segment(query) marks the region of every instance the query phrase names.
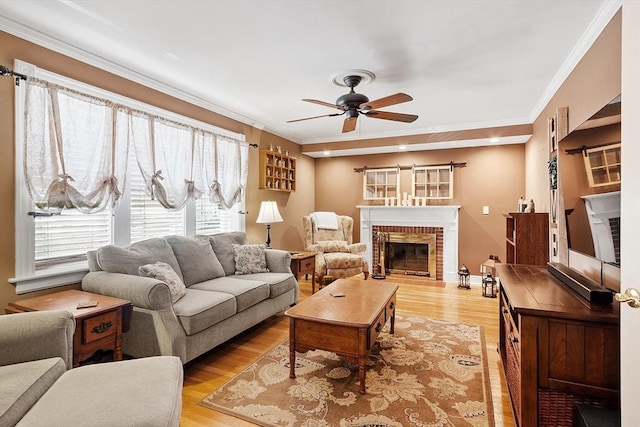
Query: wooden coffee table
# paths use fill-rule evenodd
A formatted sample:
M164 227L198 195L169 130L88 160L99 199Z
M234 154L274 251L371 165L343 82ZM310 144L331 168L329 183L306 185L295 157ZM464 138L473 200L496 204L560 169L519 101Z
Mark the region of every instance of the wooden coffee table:
M395 312L397 284L387 282L369 281L358 279L339 279L284 312L290 319L290 378L295 378L295 365L296 351L301 352L317 349L331 351L343 357L349 362L358 364L360 387L360 394L366 394L365 384L367 357L384 325L390 319L390 333L394 333Z

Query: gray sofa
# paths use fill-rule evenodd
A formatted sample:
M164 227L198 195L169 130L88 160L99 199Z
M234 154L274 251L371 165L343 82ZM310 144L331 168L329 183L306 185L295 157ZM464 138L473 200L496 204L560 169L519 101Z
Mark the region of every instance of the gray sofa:
M39 427L79 426L88 425L96 427L165 426L179 426L182 408L183 365L178 357L165 356L83 366L72 369L74 322L73 316L65 311L43 311L4 315L0 316L0 426Z
M127 248L107 246L88 253L89 272L82 281L82 290L130 300L133 307L130 330L123 335L123 352L134 357L143 357L157 355L172 355L180 357L183 363L190 361L247 329L296 303L298 299L298 284L290 268L290 254L285 250L263 249L262 261L240 256L243 250L259 245L247 245L247 235L241 231L204 236L171 236L151 239L136 243ZM181 298L177 299L166 280L140 276L141 268L159 261L168 264L184 285Z

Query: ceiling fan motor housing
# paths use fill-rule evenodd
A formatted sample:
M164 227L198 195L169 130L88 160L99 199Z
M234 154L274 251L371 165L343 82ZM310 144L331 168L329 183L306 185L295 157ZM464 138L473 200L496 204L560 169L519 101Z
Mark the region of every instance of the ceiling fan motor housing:
M368 102L369 98L362 94L353 92L346 94L339 97L336 102L336 106L345 109L354 107L357 108L362 104Z

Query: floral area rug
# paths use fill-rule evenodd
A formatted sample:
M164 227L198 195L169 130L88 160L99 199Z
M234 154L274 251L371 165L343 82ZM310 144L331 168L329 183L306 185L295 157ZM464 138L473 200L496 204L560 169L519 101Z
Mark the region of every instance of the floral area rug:
M358 366L351 366L334 353L317 350L296 354L296 379L289 379L289 347L288 340L278 345L246 369L203 399L201 405L247 420L262 426L342 427L457 426L494 426L493 411L483 331L481 326L456 323L416 317L396 317L395 334L389 334L389 324L383 330L369 356L366 379L366 395L359 394Z

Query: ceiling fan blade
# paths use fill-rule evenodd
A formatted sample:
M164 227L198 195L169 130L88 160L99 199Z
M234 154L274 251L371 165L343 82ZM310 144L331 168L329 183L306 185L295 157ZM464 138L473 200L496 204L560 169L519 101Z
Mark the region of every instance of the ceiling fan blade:
M342 129L342 133L346 133L355 130L357 121L357 117L353 117L349 118L349 117L344 120L343 128Z
M370 110L372 109L381 108L402 103L407 102L413 100L412 96L402 93L399 93L382 98L364 103L359 106L360 109Z
M369 110L371 111L361 112L368 117L379 119L389 120L410 123L416 120L419 117L416 115L406 114L381 111L373 110Z
M304 118L300 119L290 120L285 123L290 123L302 121L319 118L324 117L328 117L339 116L344 114L346 113L331 113L333 114L322 115Z
M318 100L312 99L302 99L302 101L308 102L324 106L331 108L334 108L341 109L341 107L339 107L334 104Z

